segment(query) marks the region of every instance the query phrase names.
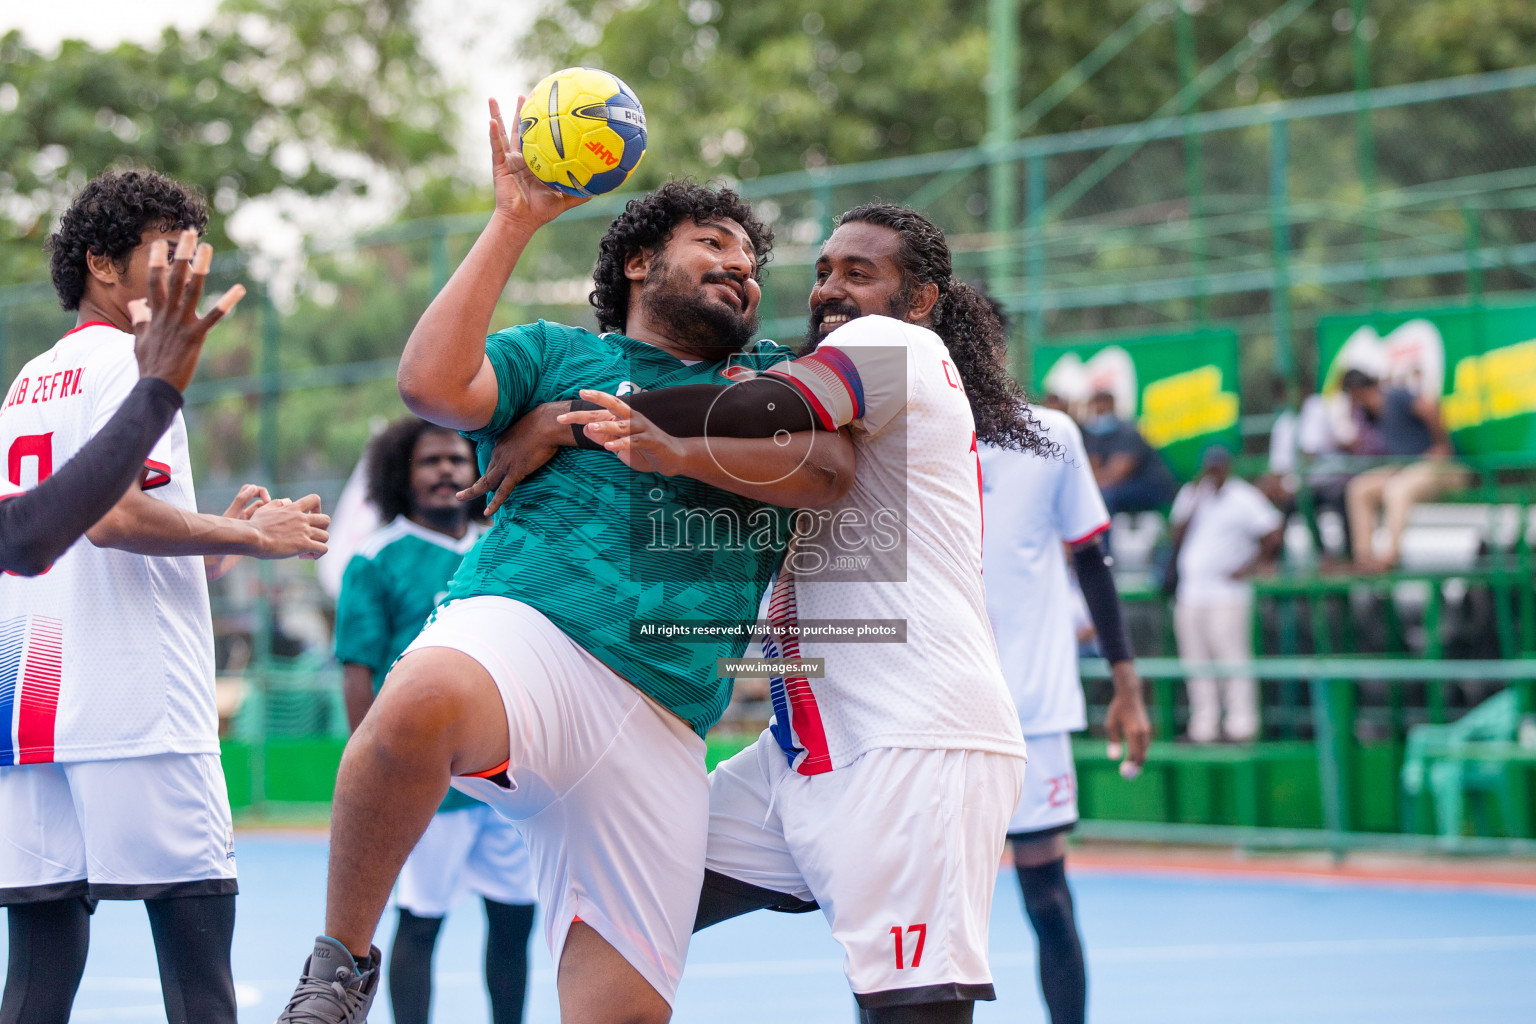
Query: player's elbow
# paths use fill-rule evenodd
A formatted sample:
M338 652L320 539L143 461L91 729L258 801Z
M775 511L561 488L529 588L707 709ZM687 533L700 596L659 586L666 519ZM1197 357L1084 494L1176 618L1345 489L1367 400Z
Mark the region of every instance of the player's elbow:
M403 358L397 371L397 390L405 406L414 414L428 420L433 418L431 414L440 410L444 402L445 396L440 382L435 382L430 374L416 372L408 367L406 362Z
M0 569L16 576L31 577L40 575L46 571L61 552L51 550L38 538L23 535L9 538L0 547Z
M805 466L804 481L806 493L799 507L818 507L836 502L845 497L853 485L856 463L852 442L840 433L826 434L817 432L815 444Z
M94 525L86 531L86 538L98 548L122 548L131 536L131 517L122 510L120 506L110 510Z

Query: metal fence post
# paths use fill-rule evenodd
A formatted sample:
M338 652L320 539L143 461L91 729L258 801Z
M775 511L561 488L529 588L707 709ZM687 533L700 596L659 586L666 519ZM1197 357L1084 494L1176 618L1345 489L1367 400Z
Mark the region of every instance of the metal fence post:
M1017 186L1015 169L1001 149L1016 138L1019 83L1019 43L1018 38L1019 0L988 0L989 68L987 79L987 119L986 144L992 149L988 161L987 219L989 232L993 237L989 261L988 285L993 295L1006 295L1010 246L1006 241L1017 229Z
M1350 783L1348 742L1352 720L1349 707L1336 692L1353 684L1346 680L1313 679L1310 683L1316 753L1324 821L1334 859L1342 860L1347 848L1344 835L1349 829L1350 807L1348 787Z
M1296 363L1292 350L1293 343L1290 294L1290 273L1289 144L1288 121L1279 117L1270 124L1270 211L1274 284L1271 297L1274 346L1273 362L1276 374L1290 385L1294 393ZM1293 399L1299 401L1302 396L1293 393Z
M1203 194L1203 140L1187 119L1198 103L1198 95L1189 88L1196 76L1196 57L1193 18L1183 3L1177 5L1176 28L1177 61L1181 92L1185 97L1179 112L1184 119L1183 141L1189 226L1197 283L1194 299L1194 318L1202 327L1208 320L1209 308Z
M1356 130L1358 159L1365 206L1365 248L1368 267L1370 304L1373 311L1380 306L1382 299L1382 282L1380 270L1380 243L1377 219L1376 179L1377 167L1372 114L1367 95L1371 87L1369 44L1363 33L1363 24L1366 18L1366 0L1351 0L1351 55L1356 106Z
M1030 379L1033 350L1045 342L1046 334L1044 310L1046 257L1044 227L1040 213L1045 203L1047 186L1045 156L1033 153L1026 160L1025 279L1029 304L1026 315L1026 344L1020 346L1014 361L1015 378L1022 382Z
M431 294L434 299L447 282L450 275L446 232L442 223L438 221L434 226L430 237L429 260L429 268L431 283Z
M267 288L263 288L260 309L260 368L262 383L259 401L259 454L263 484L274 491L277 483L279 409L280 395L278 384L280 336L281 331L277 309ZM254 685L261 695L258 707L263 716L259 724L260 734L251 744L252 806L259 808L265 801L266 737L266 716L273 658L274 614L272 595L275 584L274 566L271 561L261 560L257 565L258 589L253 657Z

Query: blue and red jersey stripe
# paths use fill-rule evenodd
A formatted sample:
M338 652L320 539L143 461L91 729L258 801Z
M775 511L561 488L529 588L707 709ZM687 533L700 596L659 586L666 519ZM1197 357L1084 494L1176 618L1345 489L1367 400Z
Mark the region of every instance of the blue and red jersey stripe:
M822 774L833 769L818 702L807 678L803 676L785 676L770 679L770 696L776 715L770 730L795 771L804 775ZM777 626L795 622L797 616L793 577L787 566L781 568L770 598L768 617ZM769 659L801 660L798 639L785 634L782 642L771 638L763 642L764 652Z
M62 675L62 621L47 616L27 615L0 622L0 723L5 727L0 736L0 766L50 762L54 759L57 712Z

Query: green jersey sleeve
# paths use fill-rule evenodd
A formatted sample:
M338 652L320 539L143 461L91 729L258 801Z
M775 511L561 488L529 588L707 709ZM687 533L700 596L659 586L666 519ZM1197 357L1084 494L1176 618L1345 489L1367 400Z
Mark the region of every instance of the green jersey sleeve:
M376 562L361 555L354 555L344 573L336 608L335 653L339 662L367 666L377 679L388 667L391 639L388 618L389 599L384 578Z
M464 436L474 443L494 439L531 407L534 402L545 363L546 324L541 320L536 323L509 328L490 335L486 341L486 353L497 379L498 397L495 411L489 423L478 430L464 432Z

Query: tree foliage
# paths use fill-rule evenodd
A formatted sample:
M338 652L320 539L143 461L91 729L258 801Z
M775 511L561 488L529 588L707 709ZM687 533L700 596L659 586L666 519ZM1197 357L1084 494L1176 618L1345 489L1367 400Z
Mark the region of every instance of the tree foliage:
M56 56L32 48L16 30L0 38L0 248L0 274L11 281L43 276L39 245L55 215L88 178L111 166L149 166L203 189L220 215L230 214L246 199L286 192L315 197L359 194L390 177L413 190L446 173L452 159L453 94L420 46L410 0L225 0L210 25L189 34L168 28L153 46L127 42L102 51L80 41L65 41ZM211 223L211 240L227 246L224 215Z
M987 0L863 0L834 6L811 0L556 0L533 25L524 53L545 71L576 63L602 66L630 82L647 108L652 148L638 174L641 185L683 173L749 178L766 173L960 147L980 141L986 127ZM1346 91L1355 83L1351 49L1355 25L1346 0L1321 0L1284 31L1266 39L1257 24L1280 6L1279 0L1182 0L1193 30L1197 69L1208 65L1248 37L1262 40L1255 52L1198 104L1200 109ZM1370 82L1385 85L1519 66L1536 60L1536 19L1522 0L1369 0L1361 34L1369 44ZM1039 122L1035 134L1135 121L1151 115L1181 88L1174 2L1153 2L1159 18L1141 37ZM1020 107L1045 90L1144 5L1143 0L1020 0Z

